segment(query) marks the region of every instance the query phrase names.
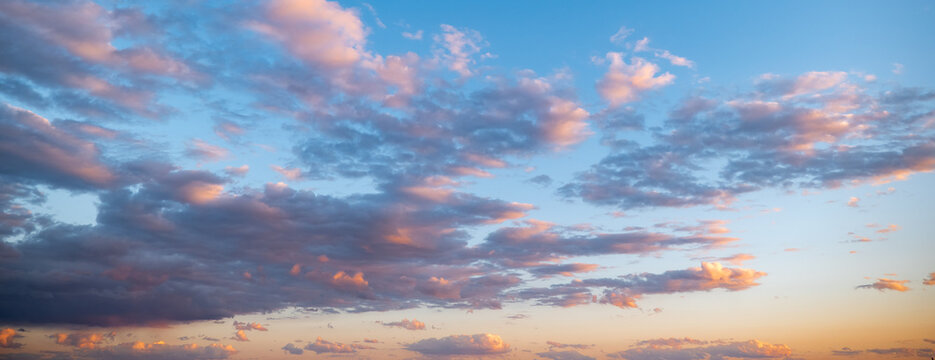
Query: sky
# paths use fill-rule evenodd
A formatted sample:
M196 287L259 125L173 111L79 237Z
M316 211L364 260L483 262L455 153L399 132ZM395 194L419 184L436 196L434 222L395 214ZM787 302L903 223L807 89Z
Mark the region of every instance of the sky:
M0 9L0 359L673 359L886 359L935 357L935 227L931 215L935 209L935 4L925 1L655 2L463 1L381 2L304 0L230 1L5 0Z

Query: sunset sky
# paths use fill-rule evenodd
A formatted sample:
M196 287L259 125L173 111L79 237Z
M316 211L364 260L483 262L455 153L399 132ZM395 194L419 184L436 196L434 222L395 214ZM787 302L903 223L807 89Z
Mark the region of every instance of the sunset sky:
M935 3L928 1L723 1L717 2L427 1L383 2L300 0L239 1L1 0L0 19L0 359L589 359L886 359L935 357Z

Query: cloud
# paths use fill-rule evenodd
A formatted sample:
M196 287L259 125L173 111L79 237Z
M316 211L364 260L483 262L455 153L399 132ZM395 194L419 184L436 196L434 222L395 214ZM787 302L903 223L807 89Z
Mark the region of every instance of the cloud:
M933 272L928 275L928 278L924 279L923 280L923 284L926 285L935 285L935 272Z
M550 186L553 182L552 178L547 175L543 174L542 175L538 175L529 179L525 180L527 182L539 185L546 187Z
M883 234L888 233L899 231L902 228L898 225L894 224L890 224L886 227L878 230L875 232Z
M415 32L403 32L402 35L405 38L412 40L421 40L423 36L423 30L419 30Z
M310 343L305 346L305 350L313 351L317 354L328 353L355 353L359 350L368 349L373 349L373 347L357 344L345 344L323 340L321 337L318 337L314 343Z
M544 305L568 307L593 303L609 304L623 309L639 307L635 301L646 294L667 294L724 289L731 291L738 291L759 285L756 281L767 274L750 269L724 267L719 263L702 262L701 267L667 271L659 274L646 273L625 275L614 278L577 279L567 284L557 284L547 288L529 288L515 291L513 295L520 299L531 301ZM603 289L601 296L593 292Z
M900 63L893 63L892 66L892 73L896 75L900 75L902 74L904 69L904 65Z
M231 339L238 341L245 342L250 341L246 335L245 331L242 329L237 329L234 335Z
M655 56L669 61L672 65L685 67L692 68L695 66L694 62L683 57L677 56L673 54L667 50L656 51Z
M451 25L441 24L442 34L434 36L434 40L439 47L437 55L440 59L448 68L448 69L457 73L463 78L469 77L476 74L472 67L476 61L472 58L487 44L482 37L477 31L469 29L459 29Z
M886 348L866 349L865 352L880 355L888 355L898 357L931 357L935 356L935 349L927 348Z
M578 352L573 350L559 351L551 351L538 353L536 354L540 356L548 359L557 360L595 360L596 358L584 355Z
M397 322L387 322L381 323L385 326L394 327L398 327L409 330L425 330L425 323L414 319L411 321L407 319L402 320Z
M607 72L597 83L597 89L600 95L614 107L637 100L643 92L663 87L674 82L675 76L669 73L657 75L660 67L641 58L633 57L629 65L624 61L622 53L610 52L606 56L610 64Z
M305 352L302 348L298 347L291 343L287 344L280 349L283 350L283 351L293 355L301 355Z
M243 135L245 132L244 128L237 124L230 121L219 121L214 127L214 133L219 137L225 140L229 141L234 138Z
M154 102L154 91L179 81L194 83L204 81L206 75L149 39L160 36L159 27L152 26L149 18L133 7L110 11L90 1L68 1L42 4L19 1L8 1L0 5L0 17L4 18L1 32L12 35L4 38L1 48L11 52L1 56L0 65L13 80L6 83L14 86L30 83L51 95L47 97L34 90L16 96L36 105L52 105L85 115L116 118L134 114L152 118L165 114L167 109ZM119 36L134 34L138 40L119 48L115 44ZM120 82L111 82L112 78L119 78ZM48 66L33 66L41 63Z
M276 0L268 3L261 18L247 24L251 29L267 36L281 44L295 56L313 66L334 69L348 68L371 56L365 49L367 32L356 11L344 9L337 3L320 0L309 1L289 0Z
M861 354L863 352L860 350L855 350L848 347L844 347L839 350L832 350L832 355L837 356L856 356Z
M500 262L511 266L540 267L532 272L543 274L556 274L564 272L579 272L596 268L586 264L575 264L541 266L547 261L553 261L572 256L585 256L603 254L647 254L669 250L698 248L705 249L717 248L738 240L734 237L724 236L719 227L680 227L672 230L675 234L638 230L615 233L601 233L583 232L579 229L557 226L552 223L532 219L522 222L524 226L504 227L489 234L485 242L478 247L478 251L484 254L491 261Z
M608 354L612 358L631 360L654 359L713 359L736 358L786 358L793 353L787 345L766 343L758 340L747 340L703 346L683 347L653 346L632 348L624 351Z
M137 341L132 343L126 343L114 346L97 348L92 350L82 350L75 353L77 359L99 359L103 360L118 359L169 359L190 360L226 359L238 352L235 348L229 345L213 344L202 346L195 344L169 345L161 341L146 343Z
M114 170L104 163L99 150L95 143L87 141L56 127L56 124L30 111L4 104L0 108L0 159L0 168L5 176L11 176L25 181L46 183L56 187L62 187L70 189L91 189L111 186L116 184L118 177Z
M719 258L716 260L730 263L734 265L739 265L737 266L743 265L744 262L752 260L756 258L756 257L750 254L746 254L740 253L742 254L736 254L731 256Z
M625 39L635 31L624 26L621 26L616 33L615 33L609 38L610 42L617 44L622 44Z
M225 158L229 155L229 151L227 149L207 143L199 139L195 139L190 141L186 149L186 155L190 157L204 161L218 161Z
M872 284L860 285L855 288L859 289L863 288L870 289L876 289L880 291L888 290L892 290L896 291L903 292L910 290L911 289L904 285L902 285L909 282L909 280L896 280L881 278Z
M600 265L594 264L572 263L573 264L549 265L538 266L528 269L531 273L544 276L556 275L560 275L568 277L574 276L574 274L594 271L598 269Z
M859 203L860 199L856 197L850 197L847 203L847 206L852 207L859 207Z
M107 334L97 333L73 333L69 334L65 333L60 333L49 336L55 340L56 344L70 346L85 349L94 349L100 347L103 342L108 340L113 341L116 335L115 331Z
M405 349L417 352L424 355L440 355L444 356L467 355L488 355L505 353L510 351L510 347L497 335L486 333L487 334L464 335L454 335L442 338L434 338L424 339L406 346Z
M23 346L23 344L19 343L14 340L22 335L17 335L17 330L10 328L3 328L0 332L0 348L10 348L14 349L19 348Z
M303 178L301 169L295 168L284 168L280 166L276 165L271 165L271 168L278 173L279 173L287 179L290 180L299 180Z
M769 74L761 76L757 86L759 90L769 94L778 95L787 98L805 94L812 94L827 90L843 84L846 80L848 75L846 72L836 71L832 72L824 71L812 71L801 75L793 79Z
M702 340L685 337L686 338L663 338L644 340L637 342L636 346L639 346L657 349L668 348L680 349L684 346L692 346L705 345L709 344L709 341Z
M248 165L244 164L244 165L237 167L228 166L224 168L224 172L232 176L240 176L240 177L244 176L248 173L250 169Z
M754 85L759 90L719 99L688 97L670 113L670 118L657 129L649 130L655 140L639 146L619 140L617 133L629 131L625 128L604 127L604 137L612 152L589 169L576 175L576 179L560 187L558 193L567 198L579 198L589 203L628 209L646 207L682 207L704 205L726 210L738 196L761 189L797 187L808 189L834 188L847 184L879 184L906 179L914 174L932 172L935 168L935 157L931 149L935 148L935 136L919 115L929 111L925 101L912 96L887 104L885 95L870 94L842 72L809 72L796 77L768 75ZM909 127L919 132L910 139L903 136Z
M234 321L233 324L234 328L238 330L246 330L250 331L254 330L261 331L267 331L269 330L259 323L253 322L249 323Z
M548 341L546 342L550 349L557 348L562 349L566 348L581 349L587 349L591 347L593 347L593 345L581 344L565 344L553 341Z
M234 335L231 339L244 342L250 341L247 336L245 331L250 331L254 330L263 331L268 331L268 329L264 327L260 324L255 322L249 323L234 321L233 326L236 330Z
M650 49L648 46L650 39L647 37L643 37L642 39L638 40L635 44L633 51L636 52L640 52L649 51Z

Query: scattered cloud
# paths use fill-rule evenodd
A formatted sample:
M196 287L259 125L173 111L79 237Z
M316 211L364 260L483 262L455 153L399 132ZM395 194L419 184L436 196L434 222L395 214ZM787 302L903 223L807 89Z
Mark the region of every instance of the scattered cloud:
M859 203L860 199L857 197L850 197L847 203L847 206L850 207L859 207Z
M904 69L904 65L900 63L893 63L892 66L892 73L896 75L900 75L902 74Z
M537 353L537 355L547 359L558 360L595 360L596 358L584 355L579 352L573 350L557 351L551 351L545 352Z
M617 44L622 44L626 39L630 35L635 31L625 26L621 26L616 33L615 33L609 38L610 42Z
M864 288L869 289L876 289L880 291L889 290L904 292L911 289L904 285L910 281L908 280L897 280L881 278L872 284L860 285L855 288L860 289Z
M405 349L425 355L453 356L460 355L481 355L502 354L510 351L510 347L497 335L486 333L488 334L462 335L456 335L440 338L434 338L424 339L406 346Z
M933 272L927 275L929 276L925 279L923 279L923 284L926 285L935 285L935 272Z
M748 340L746 341L724 342L703 346L688 346L683 342L676 342L675 346L660 344L638 347L615 353L608 354L611 358L631 360L654 359L710 359L733 358L788 358L793 352L788 346L780 344L771 344L756 340Z
M345 344L323 340L321 337L318 337L314 343L310 343L305 346L304 350L312 351L317 354L330 353L355 353L359 350L369 349L373 349L373 347L357 344Z
M409 330L425 330L425 323L414 319L411 321L407 319L402 320L397 322L383 322L382 325L390 327L398 327Z
M412 40L421 40L423 37L423 30L419 30L415 32L403 32L402 35L405 38Z
M19 348L23 346L23 344L16 342L15 339L20 337L23 335L17 335L17 330L10 328L3 328L0 332L0 348L4 348L13 349Z
M472 68L476 61L474 58L486 44L479 32L469 29L460 29L450 25L442 24L441 26L442 34L434 36L434 40L439 48L437 55L442 62L451 70L459 74L463 78L467 78L475 74L475 70Z
M305 352L304 351L301 347L298 347L291 343L289 343L284 346L280 349L282 350L286 353L288 353L294 355L301 355Z
M663 87L674 82L675 76L669 73L657 74L660 70L658 66L641 58L635 57L631 58L631 63L627 64L623 58L623 53L609 52L606 56L610 64L607 72L597 83L597 89L600 95L614 107L638 100L643 92Z

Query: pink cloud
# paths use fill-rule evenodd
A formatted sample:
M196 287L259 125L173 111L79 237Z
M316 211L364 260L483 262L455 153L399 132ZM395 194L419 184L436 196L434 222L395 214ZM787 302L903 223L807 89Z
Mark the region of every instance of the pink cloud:
M276 165L271 165L271 169L272 169L283 176L287 179L292 180L299 180L303 178L302 170L298 168L286 168Z
M739 265L737 266L743 265L744 262L755 259L756 257L750 254L740 253L742 254L736 254L728 257L724 257L717 259L720 261L728 262L734 265Z
M644 340L638 342L635 346L642 346L656 349L667 348L671 348L680 349L684 346L705 345L709 343L708 341L700 340L686 337L684 338L663 338Z
M250 169L248 165L244 164L244 165L237 167L228 166L224 168L224 172L230 175L235 176L244 176L248 173Z
M0 108L0 165L10 173L22 176L47 178L50 182L59 186L74 187L104 187L114 184L118 179L116 174L107 166L101 162L101 156L96 144L81 139L58 128L50 121L30 111L4 104ZM9 162L20 164L15 166L2 164Z
M187 155L194 158L205 161L218 161L228 156L230 151L222 147L210 144L200 139L194 139L189 142L186 151Z
M407 350L414 351L424 355L456 356L457 355L488 355L505 353L510 351L510 346L502 340L500 336L492 334L486 333L485 334L465 335L454 335L442 338L436 338L424 339L406 346Z
M642 92L663 87L674 82L675 76L669 73L665 73L657 76L659 70L658 66L641 58L635 57L631 59L631 65L624 62L622 53L611 52L606 55L610 63L608 71L597 83L597 89L601 96L613 106L618 106L625 103L636 101Z
M313 351L317 354L328 353L355 353L359 350L366 349L373 349L373 347L357 344L344 344L336 342L332 342L324 340L319 336L314 343L310 343L305 346L305 350Z
M321 0L273 0L266 6L263 19L259 21L249 22L248 27L269 37L284 45L292 54L312 65L333 69L348 68L371 56L365 49L367 32L356 11L344 9L338 3Z
M859 203L860 199L857 197L850 197L847 203L847 206L850 207L859 207Z
M470 77L476 73L472 68L475 62L474 57L486 44L481 35L477 31L469 29L459 29L451 25L441 24L442 34L434 36L435 42L442 48L438 55L443 63L445 63L449 70L456 72L463 78Z

